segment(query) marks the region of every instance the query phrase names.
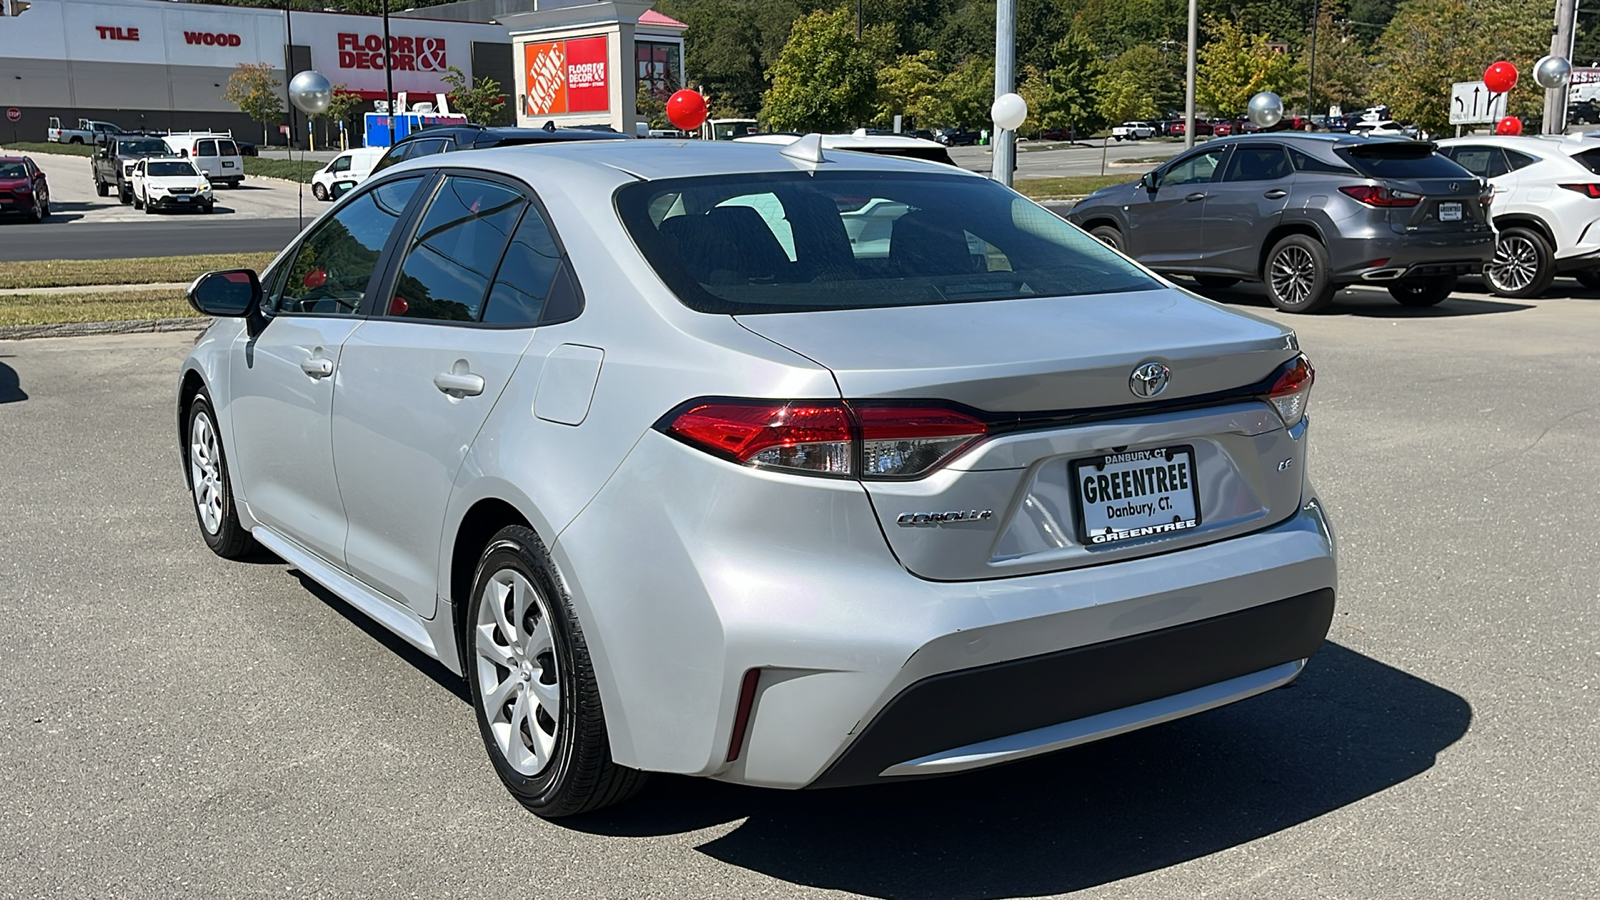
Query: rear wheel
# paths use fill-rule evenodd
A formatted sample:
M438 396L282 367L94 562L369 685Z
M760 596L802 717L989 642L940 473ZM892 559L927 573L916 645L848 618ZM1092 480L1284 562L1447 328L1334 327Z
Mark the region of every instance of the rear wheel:
M1403 305L1411 307L1425 307L1435 305L1448 298L1455 289L1457 282L1455 275L1429 278L1405 279L1389 285L1388 290L1394 299Z
M103 197L108 196L110 192L110 187L107 183L97 180L95 182L95 187L97 195Z
M535 814L550 818L589 812L627 799L643 785L645 774L612 762L601 702L582 629L539 536L524 526L501 528L482 554L476 571L466 623L467 676L481 736L495 770L510 793Z
M1211 289L1220 289L1230 287L1238 283L1240 279L1231 277L1210 275L1197 275L1192 277L1200 287Z
M1551 248L1542 235L1533 229L1518 226L1503 229L1499 236L1492 261L1484 267L1483 275L1492 292L1503 297L1521 299L1537 297L1548 288L1555 275Z
M1320 309L1330 304L1337 288L1330 282L1330 265L1326 251L1320 243L1307 235L1292 234L1279 241L1269 253L1263 273L1269 296L1274 305L1285 312L1306 313Z
M1593 290L1600 290L1600 269L1591 269L1587 270L1583 270L1573 273L1577 281L1586 288Z
M1115 250L1120 252L1124 249L1122 235L1116 227L1108 225L1102 225L1092 228L1089 232L1091 236Z

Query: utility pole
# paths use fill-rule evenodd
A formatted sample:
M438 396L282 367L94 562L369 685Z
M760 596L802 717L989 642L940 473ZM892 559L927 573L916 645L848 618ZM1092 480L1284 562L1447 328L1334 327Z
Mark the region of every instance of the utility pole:
M383 58L386 82L386 92L388 111L389 146L393 147L395 140L396 126L395 121L396 111L394 107L395 101L392 74L392 50L389 27L389 5L388 0L383 0L382 11L383 45Z
M1314 101L1314 79L1316 56L1316 42L1318 21L1320 17L1320 5L1318 0L1313 0L1309 53L1307 99L1306 116L1308 124L1315 110Z
M1192 148L1195 143L1196 131L1195 110L1197 43L1197 0L1189 0L1188 12L1186 102L1185 113L1185 148Z
M1017 0L998 0L996 16L995 98L1015 91L1015 35ZM992 179L1008 186L1012 185L1015 156L1014 132L996 128L992 141Z
M857 0L856 5L856 38L859 43L862 37L862 4L863 0Z
M1549 56L1571 58L1573 46L1576 12L1576 0L1557 0ZM1546 90L1542 132L1548 134L1560 134L1565 132L1568 94L1569 86L1563 85Z
M289 89L289 85L296 73L294 69L294 54L292 34L292 13L290 0L285 0L284 8L286 33L286 63L285 67L286 75L284 80L286 105L289 121L289 130L286 136L286 152L292 149L292 145L297 133L296 124L295 109Z

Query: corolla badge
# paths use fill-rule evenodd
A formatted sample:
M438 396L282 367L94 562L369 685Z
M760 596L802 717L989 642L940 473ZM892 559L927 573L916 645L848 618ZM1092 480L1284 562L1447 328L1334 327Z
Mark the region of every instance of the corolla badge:
M1170 378L1170 369L1161 363L1152 361L1144 363L1135 368L1130 377L1129 384L1131 392L1141 398L1147 399L1155 397L1165 391Z

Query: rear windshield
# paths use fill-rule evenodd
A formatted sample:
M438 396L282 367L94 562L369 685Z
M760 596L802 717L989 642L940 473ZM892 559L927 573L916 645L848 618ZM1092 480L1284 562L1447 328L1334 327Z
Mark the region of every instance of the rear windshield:
M991 181L968 176L910 173L797 173L719 176L640 182L620 188L615 199L620 216L649 263L686 306L704 313L739 314L888 307L1151 290L1160 285L1132 264L1060 218Z
M1600 149L1592 149L1573 154L1571 157L1593 173L1600 174Z
M1359 173L1372 178L1458 178L1468 175L1467 171L1451 160L1438 154L1432 143L1416 141L1383 141L1358 146L1337 148L1334 153L1351 164Z
M957 165L944 147L892 147L852 148L852 152L860 152L937 162L953 166Z
M189 162L174 162L152 162L147 165L147 173L152 176L193 176L199 174Z
M233 141L229 140L218 140L218 153L222 156L231 156L238 155L237 147Z

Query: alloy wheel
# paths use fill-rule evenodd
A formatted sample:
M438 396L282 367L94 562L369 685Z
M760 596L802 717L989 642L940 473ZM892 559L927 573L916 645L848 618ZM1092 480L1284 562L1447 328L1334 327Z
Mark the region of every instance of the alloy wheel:
M1311 253L1302 246L1287 246L1273 258L1270 268L1269 277L1273 292L1287 305L1296 306L1306 303L1311 297L1316 277L1316 262Z
M1503 237L1497 242L1493 259L1485 269L1485 274L1497 289L1509 293L1523 290L1532 284L1538 273L1540 262L1539 249L1527 237L1520 235L1509 235Z
M489 578L484 587L473 634L480 702L499 751L513 769L525 776L536 776L548 766L556 749L559 728L561 687L548 604L540 592L521 573L506 567Z
M217 535L222 524L223 508L220 455L216 433L208 414L202 413L196 416L192 424L189 445L190 474L194 499L201 522L208 534Z

